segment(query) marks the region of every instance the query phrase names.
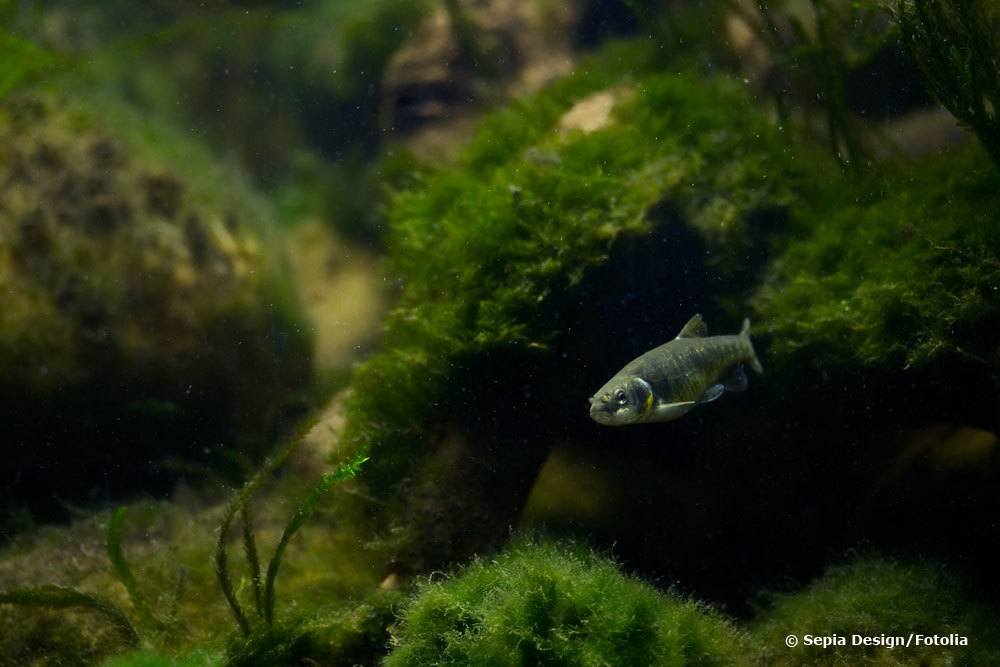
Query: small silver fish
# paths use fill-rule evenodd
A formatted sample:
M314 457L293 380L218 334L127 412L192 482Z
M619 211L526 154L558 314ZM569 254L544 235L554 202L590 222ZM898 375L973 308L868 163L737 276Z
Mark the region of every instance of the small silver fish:
M749 336L749 320L745 319L740 333L736 335L710 336L701 315L697 314L688 321L675 339L645 353L626 365L590 398L590 417L600 424L613 426L674 420L681 417L697 405L714 401L726 391L740 392L747 388L748 380L742 364L747 363L758 373L764 373Z

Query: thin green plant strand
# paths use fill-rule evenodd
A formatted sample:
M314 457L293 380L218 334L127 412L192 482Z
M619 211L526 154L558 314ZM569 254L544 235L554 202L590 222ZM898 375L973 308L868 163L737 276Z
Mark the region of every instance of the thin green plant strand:
M263 615L261 583L261 571L259 557L253 530L252 514L249 503L241 509L241 518L243 533L243 542L244 552L247 559L251 574L251 581L255 605L258 615Z
M283 447L274 456L267 459L236 495L227 507L220 524L214 557L216 569L216 576L223 594L241 631L248 637L251 629L249 621L238 601L229 571L226 543L226 539L235 516L247 503L260 487L279 467L283 465L295 450L304 436L315 425L316 419L307 421L291 436Z
M274 608L274 582L285 550L291 538L304 523L314 512L319 501L328 491L342 481L356 477L363 465L370 458L362 453L351 460L340 465L333 471L324 475L293 515L286 526L268 566L264 591L264 614L267 624L273 624Z
M127 507L122 506L115 510L109 523L107 539L107 552L116 576L125 588L142 624L148 628L160 628L161 624L156 620L138 587L137 581L126 561L121 545L124 520L127 513Z
M77 608L84 608L92 610L106 617L116 625L129 645L134 647L140 644L140 636L124 612L114 604L96 596L67 587L52 585L39 586L41 587L16 589L0 593L0 604L43 607L56 609Z

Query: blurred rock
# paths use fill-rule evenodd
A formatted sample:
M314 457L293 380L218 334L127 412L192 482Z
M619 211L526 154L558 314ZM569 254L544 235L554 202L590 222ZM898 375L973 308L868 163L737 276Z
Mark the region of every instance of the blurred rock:
M407 139L407 143L421 153L441 152L470 133L472 126L462 120L484 106L501 102L513 95L533 92L569 70L573 61L571 34L579 13L568 3L519 2L515 0L441 0L415 33L393 56L386 69L383 84L383 124Z
M100 481L103 495L158 474L167 458L208 460L221 449L252 455L261 453L273 438L278 421L297 393L307 388L311 374L310 340L279 249L273 248L262 223L268 216L247 198L238 205L219 191L206 198L196 170L182 176L100 128L92 114L61 100L26 98L10 104L0 118L0 180L7 194L0 202L0 391L8 436L3 444L2 483L9 498L46 492L70 497Z
M317 373L333 373L345 371L361 352L370 348L382 318L388 308L388 295L381 277L376 257L363 248L347 244L338 239L330 227L317 220L309 220L294 227L286 236L289 258L315 341L314 352Z
M817 37L818 24L815 7L805 3L791 2L768 8L766 17L752 2L742 1L725 18L725 33L728 46L749 83L758 91L774 98L782 98L786 112L816 128L818 133L824 132L824 105L841 104L853 123L864 129L862 139L868 152L878 158L899 154L915 157L929 154L966 142L970 136L958 127L954 118L939 107L926 91L915 63L910 59L894 36L893 27L887 13L871 13L872 9L832 5L824 9L826 44ZM827 62L830 69L826 78L817 71L817 62Z

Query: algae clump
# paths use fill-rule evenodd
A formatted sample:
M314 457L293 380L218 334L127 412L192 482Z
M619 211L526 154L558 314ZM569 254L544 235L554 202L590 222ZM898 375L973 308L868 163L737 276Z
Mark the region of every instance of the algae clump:
M853 368L884 369L923 368L946 359L995 369L1000 361L1000 349L995 345L1000 297L1000 237L991 212L1000 208L1000 177L979 149L966 149L862 183L849 180L832 187L825 200L804 206L815 221L806 234L789 241L786 251L774 261L754 301L773 338L772 352L782 365L802 364L831 373Z
M607 322L651 323L646 304L657 303L656 333L672 318L685 321L695 303L723 309L712 293L738 293L768 251L772 231L787 224L788 189L798 170L781 130L756 109L744 86L732 79L691 74L648 74L654 60L640 45L616 45L540 95L519 101L488 118L456 164L423 171L412 188L396 193L389 208L389 269L402 288L400 301L387 320L382 350L363 365L353 379L345 439L350 447L371 447L372 464L361 477L379 499L410 497L412 513L396 513L403 532L422 533L437 545L411 558L414 569L432 568L496 543L490 531L509 524L542 463L555 424L573 424L586 417L573 394L598 380L581 376L601 356L580 346L608 335ZM567 122L597 94L612 101L601 122ZM426 532L421 524L429 514L435 516Z
M715 612L701 604L657 589L622 573L614 562L575 546L521 543L493 560L478 560L458 574L442 581L427 580L401 610L399 623L392 628L392 650L384 664L388 667L416 665L688 665L733 664L753 650L749 639Z
M106 660L101 663L101 667L219 667L224 664L220 654L212 651L202 650L181 656L173 656L159 652L143 650L117 656Z
M754 631L754 635L769 652L767 664L784 665L815 664L874 664L890 666L903 665L997 664L1000 659L1000 638L995 610L975 599L966 583L943 567L921 562L906 562L880 557L865 557L846 565L833 567L803 590L776 596L774 606ZM871 637L907 636L911 633L946 636L953 633L968 638L968 646L917 646L915 640L909 646L852 646L854 634ZM845 637L847 645L822 648L801 643L795 649L784 646L788 634Z

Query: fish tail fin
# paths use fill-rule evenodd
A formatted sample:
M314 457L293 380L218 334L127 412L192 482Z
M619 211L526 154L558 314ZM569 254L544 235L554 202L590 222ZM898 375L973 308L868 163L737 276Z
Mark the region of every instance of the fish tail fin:
M750 336L750 323L749 318L745 318L739 336L745 340L749 353L749 364L754 371L759 374L763 374L764 370L758 358L751 339Z

